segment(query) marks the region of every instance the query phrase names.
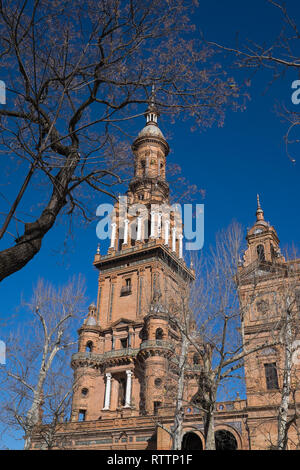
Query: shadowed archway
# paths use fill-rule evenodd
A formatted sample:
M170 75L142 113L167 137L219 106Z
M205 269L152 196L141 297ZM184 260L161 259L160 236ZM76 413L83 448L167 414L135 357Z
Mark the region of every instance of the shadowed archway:
M157 433L154 433L148 441L148 443L146 449L147 450L157 450Z
M235 436L230 432L226 430L219 430L215 432L215 438L216 450L236 450L237 448L237 442Z
M199 436L193 432L188 432L183 436L182 443L182 450L203 450L203 447L202 442Z

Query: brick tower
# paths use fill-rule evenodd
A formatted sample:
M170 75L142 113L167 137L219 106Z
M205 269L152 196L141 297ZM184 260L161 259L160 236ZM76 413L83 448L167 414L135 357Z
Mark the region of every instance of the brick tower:
M152 97L145 115L147 123L133 143L135 170L127 192L127 201L122 198L116 203L111 219L111 231L110 246L106 255L102 256L98 248L93 264L99 271L97 306L91 304L88 316L79 331L79 351L72 359L76 385L73 398L72 421L116 420L110 424L115 427L118 436L121 432L117 419L122 417L124 426L133 417L154 416L167 407L173 405L170 393L166 393L166 381L170 358L174 355L178 342L178 334L171 323L167 312L181 292L185 293L195 273L187 267L183 258L182 224L177 207L169 207L169 186L166 180L166 160L169 150L169 146L157 124L158 113Z
M194 271L186 266L183 256L182 224L179 207L169 207L169 190L165 169L169 146L157 124L158 113L152 96L146 114L146 124L133 143L135 170L125 199L118 199L111 217L110 246L106 255L101 255L99 247L94 259L94 267L99 270L97 305L91 304L87 316L79 330L78 352L73 355L74 383L71 419L58 425L55 440L56 448L129 450L150 449L169 450L172 444L169 431L173 427L177 388L181 378L179 371L181 358L186 357L184 398L182 446L184 450L199 450L205 448L203 412L191 399L198 391L198 380L202 365L195 348L191 345L181 354L183 342L174 317L182 315L182 299L187 298L190 284L194 278ZM282 344L289 333L293 334L293 340L300 345L299 324L300 300L300 260L287 261L281 254L277 232L264 218L264 213L257 197L256 221L247 233L247 248L238 269L241 328L244 349L257 349L243 359L247 397L215 403L215 435L217 449L271 449L277 438L277 419L284 387L287 351ZM293 366L290 384L291 405L287 417L293 418L293 403L299 407L300 399L300 356ZM294 448L300 444L296 417L290 428L288 448ZM281 326L286 314L286 305L290 306L288 316L296 319L290 330ZM33 448L47 448L38 430L33 442ZM283 331L282 342L277 341Z
M286 367L285 360L285 349L282 344L278 344L278 337L283 334L288 313L287 302L291 303L291 314L296 320L298 331L300 304L299 300L300 286L300 260L286 261L280 250L279 241L276 230L264 218L264 214L257 195L256 223L248 230L246 238L248 245L239 269L240 283L240 297L242 310L244 318L244 347L250 349L265 344L269 346L245 357L245 373L247 396L247 408L249 431L253 449L270 449L277 442L277 417L283 389L283 372ZM300 374L299 366L293 367L292 375L296 376L298 383ZM300 402L300 395L298 391L295 396L296 400ZM291 436L295 430L292 426L290 432ZM290 437L292 441L297 442L297 438ZM294 341L298 336L295 331Z

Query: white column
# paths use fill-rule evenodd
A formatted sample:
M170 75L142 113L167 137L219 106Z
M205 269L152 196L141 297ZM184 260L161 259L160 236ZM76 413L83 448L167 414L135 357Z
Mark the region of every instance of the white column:
M114 248L115 246L116 229L117 224L116 223L112 223L111 226L111 241L110 248Z
M161 230L162 216L161 212L158 212L157 217L157 237L159 237L160 239L161 234Z
M155 238L155 218L156 212L152 211L151 212L151 231L150 238Z
M173 227L172 230L172 251L175 252L176 252L176 227Z
M106 382L105 395L104 410L109 410L110 406L111 385L111 377L112 379L111 373L106 373Z
M140 215L137 219L137 241L141 241L142 231L142 218Z
M130 220L126 219L124 221L124 238L123 245L128 244L128 227L129 221Z
M169 220L165 220L165 230L164 235L165 241L165 245L169 245L169 232L170 222Z
M179 243L179 258L183 258L183 235L181 234L178 235Z
M132 375L132 371L130 370L126 370L127 377L126 386L125 404L125 407L130 407L131 405L131 387Z

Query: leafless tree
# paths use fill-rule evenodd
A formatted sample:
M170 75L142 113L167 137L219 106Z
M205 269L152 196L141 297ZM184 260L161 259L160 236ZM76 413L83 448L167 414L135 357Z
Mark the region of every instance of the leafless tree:
M206 259L201 261L201 269L197 269L197 259L193 258L197 273L195 284L191 294L189 309L185 309L185 321L175 318L176 323L182 335L188 342L188 347L192 347L199 356L201 366L198 377L198 390L187 405L192 403L198 407L203 414L205 445L206 450L215 450L215 438L214 425L217 396L221 388L232 379L243 379L243 367L245 357L279 343L280 339L275 329L266 342L254 343L245 339L244 328L245 310L251 308L250 303L242 307L239 297L239 284L238 267L239 259L242 248L242 229L237 223L233 223L229 228L219 233L215 245ZM257 298L253 290L252 302ZM190 326L193 322L197 323L192 330Z
M13 429L23 429L25 436L24 449L30 449L32 440L32 435L43 422L49 425L45 435L46 439L43 445L50 446L50 437L53 442L55 426L52 425L67 412L67 407L73 388L71 374L66 374L69 369L70 355L74 344L73 338L78 317L82 310L84 298L84 285L81 277L70 280L64 287L56 288L42 280L38 282L30 302L26 304L30 313L30 319L23 328L15 329L10 332L6 340L7 352L6 366L0 369L2 395L1 404L1 422Z
M157 107L164 113L192 118L195 125L210 126L215 122L222 123L227 106L238 107L238 87L216 62L209 47L192 39L193 27L188 19L194 2L159 0L99 0L76 1L56 0L18 0L8 1L2 0L0 7L1 79L5 81L7 94L6 104L0 108L0 145L5 165L3 170L4 184L13 179L16 190L14 203L2 189L2 224L0 238L5 234L6 247L0 253L0 280L23 268L39 252L44 236L53 226L60 213L71 217L77 214L89 221L98 204L91 204L92 195L96 200L99 193L114 197L114 186L123 180L130 163L128 139L132 130L131 119L142 115L149 100L151 86L155 86Z
M295 105L299 103L299 80L296 79L299 75L300 63L299 41L300 35L299 25L296 19L291 12L293 5L287 6L286 2L267 0L271 7L279 10L281 17L281 26L277 36L276 40L266 39L263 44L253 40L248 40L243 43L241 39L235 41L234 46L211 42L209 44L230 54L236 57L235 65L240 69L248 70L246 83L251 84L251 79L256 72L263 69L266 73L268 82L266 85L268 88L277 80L289 71L295 71L295 78L291 80L291 98L295 94L295 101L292 107L287 103L281 105L277 105L276 111L280 118L287 123L287 130L284 137L286 152L292 164L296 162L296 157L295 144L299 143L299 136L300 114Z

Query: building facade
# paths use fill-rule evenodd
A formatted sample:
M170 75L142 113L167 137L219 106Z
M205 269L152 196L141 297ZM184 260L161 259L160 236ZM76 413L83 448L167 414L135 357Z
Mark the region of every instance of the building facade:
M125 199L121 199L116 203L112 218L110 246L106 255L101 255L98 248L93 264L99 270L97 305L91 304L87 317L79 331L78 352L72 356L72 367L74 371L74 389L71 419L59 428L57 435L64 448L83 449L170 449L172 445L170 435L164 428L171 429L174 423L175 400L178 383L178 359L182 350L182 337L175 319L183 315L184 303L195 275L193 268L187 266L183 257L183 240L182 221L177 206L169 206L169 186L166 180L166 163L169 147L157 123L158 113L153 100L145 114L146 124L132 145L135 161L135 170ZM281 311L278 302L286 297L287 289L300 285L300 261L287 262L281 254L276 230L266 221L258 199L255 225L247 233L247 249L238 269L240 303L243 314L243 326L244 347L257 346L257 351L245 357L245 373L247 398L217 404L215 425L217 448L222 449L268 449L276 439L276 418L281 395L284 365L284 350L275 342L280 328L278 317ZM203 449L205 445L201 410L190 405L184 408L184 428L182 445L184 449ZM186 352L188 359L184 391L184 403L190 403L197 392L197 380L202 366L190 345ZM260 349L260 345L274 337L274 347ZM295 427L291 426L293 439L288 446L296 446L297 437ZM38 448L42 445L37 436L32 448Z

